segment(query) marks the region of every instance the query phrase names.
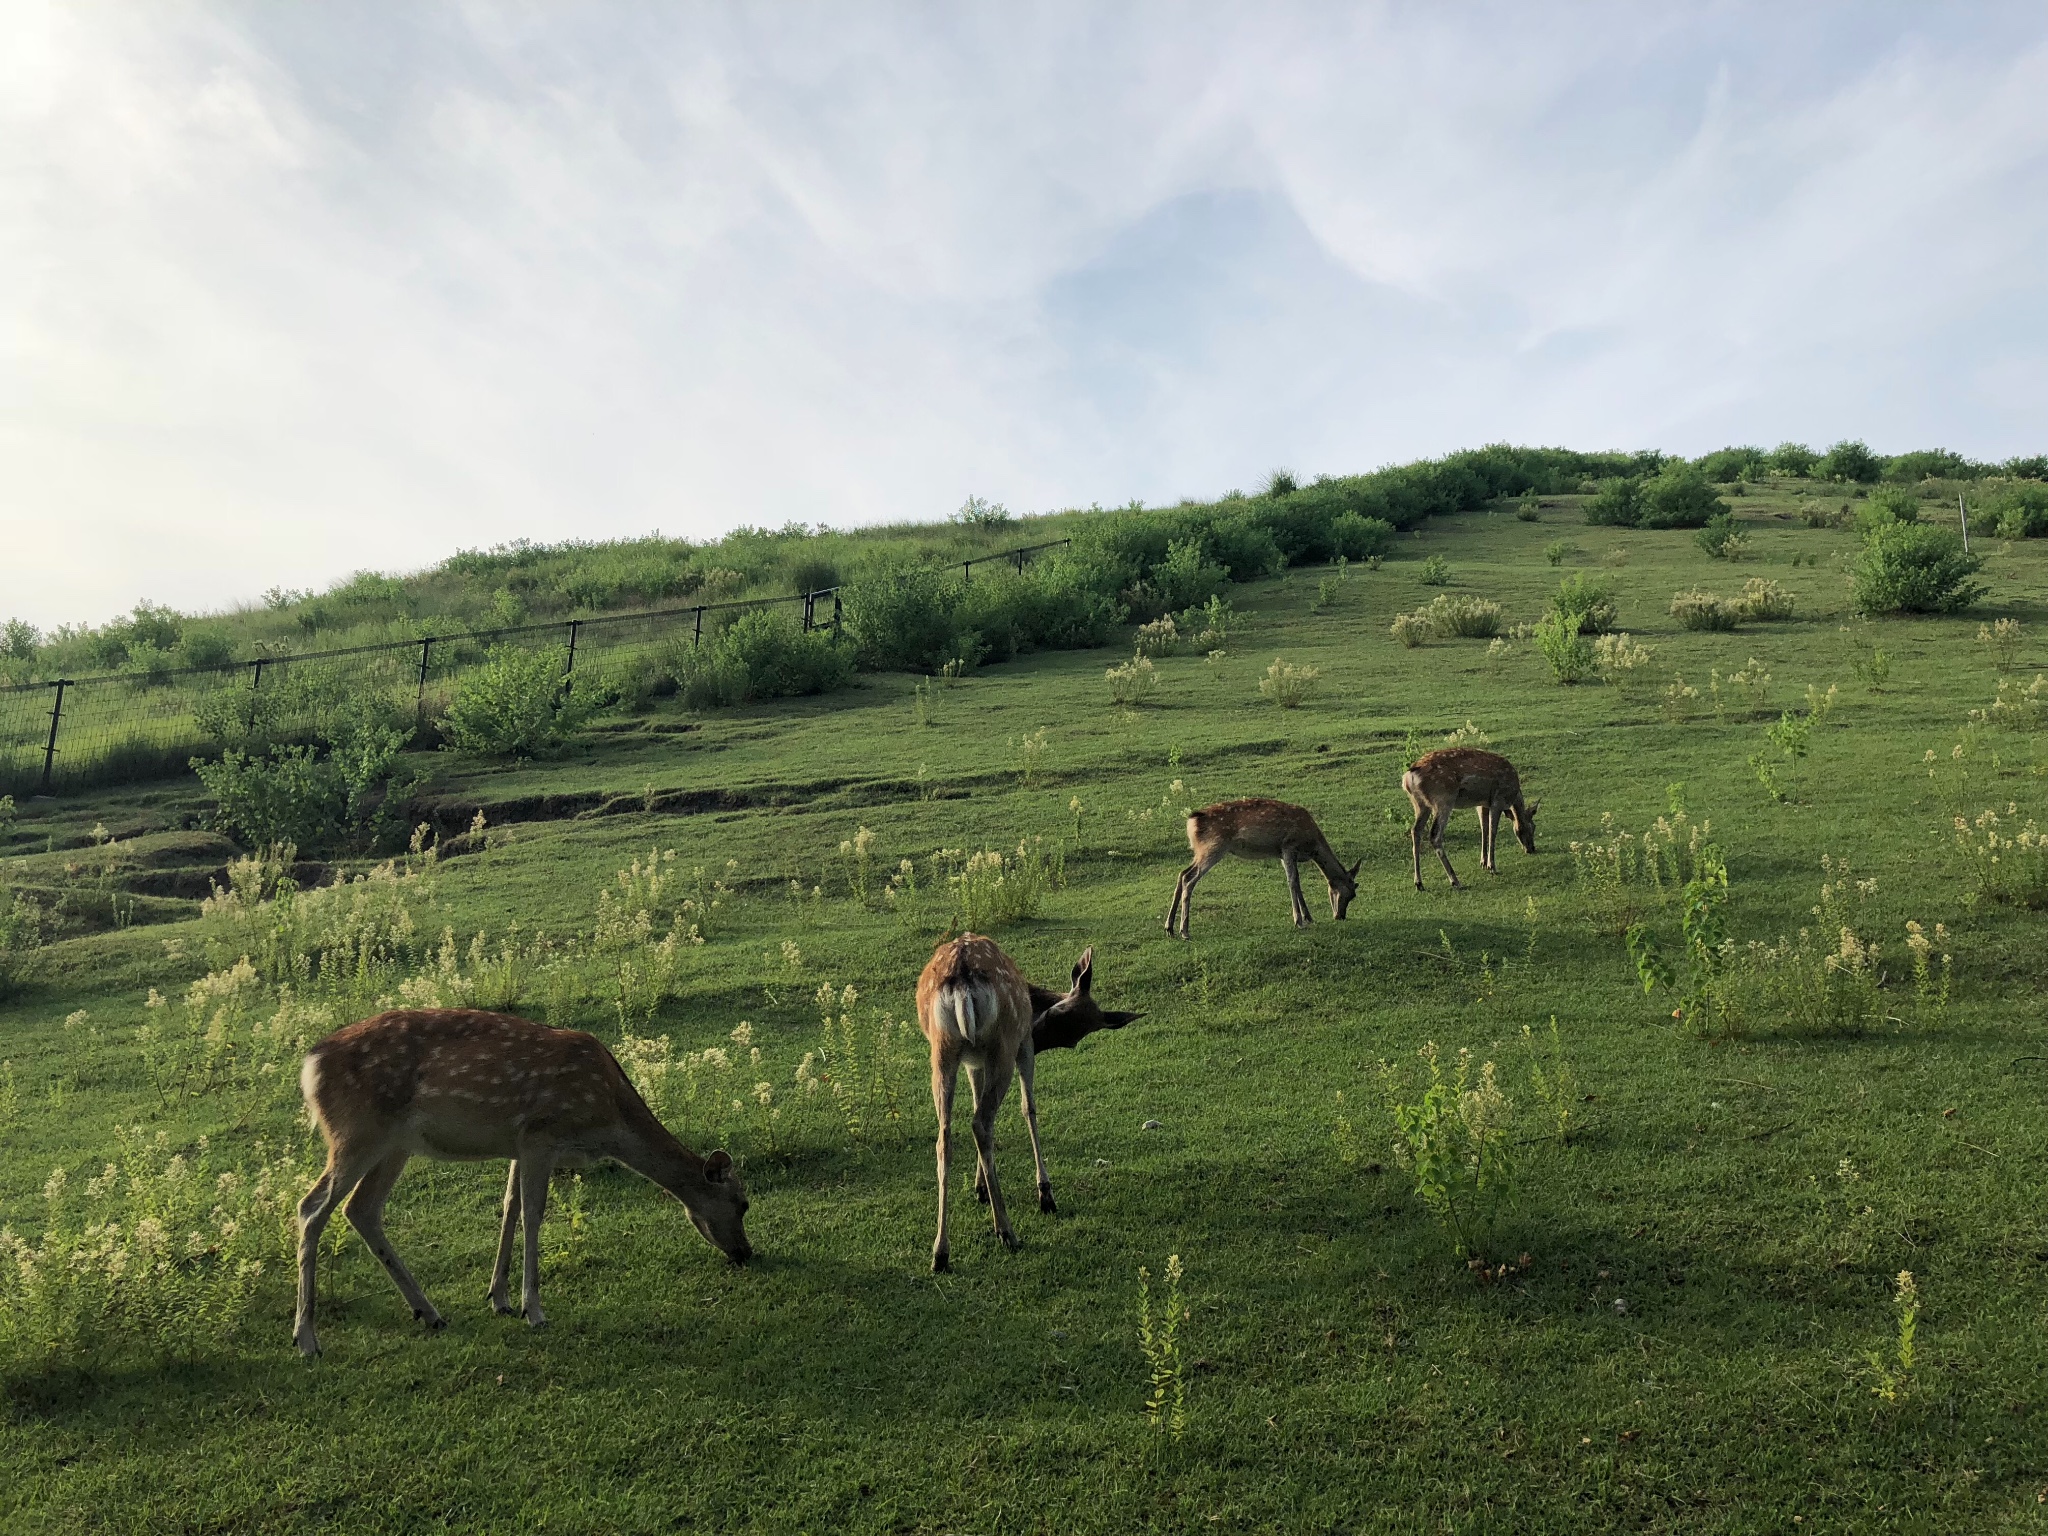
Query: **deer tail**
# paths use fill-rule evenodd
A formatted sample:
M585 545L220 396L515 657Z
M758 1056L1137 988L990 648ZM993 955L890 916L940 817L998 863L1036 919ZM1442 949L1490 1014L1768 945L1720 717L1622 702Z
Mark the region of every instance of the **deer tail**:
M940 988L934 1008L939 1028L969 1046L977 1045L997 1028L1001 1009L1001 1001L994 987L979 978L951 980Z

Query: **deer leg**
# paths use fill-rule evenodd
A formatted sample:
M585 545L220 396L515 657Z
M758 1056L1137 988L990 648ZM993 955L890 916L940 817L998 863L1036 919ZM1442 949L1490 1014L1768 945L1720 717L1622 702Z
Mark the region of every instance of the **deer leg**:
M552 1168L552 1158L527 1152L517 1162L524 1243L522 1289L522 1311L530 1326L538 1328L547 1323L539 1300L539 1242Z
M1176 933L1177 922L1195 867L1192 863L1181 871L1177 879L1165 924L1166 932L1171 936Z
M1449 861L1444 846L1444 836L1446 817L1443 813L1439 813L1432 819L1431 832L1431 842L1454 889L1461 888L1461 883Z
M432 1305L390 1243L383 1229L383 1210L388 1197L409 1160L410 1153L397 1150L378 1163L359 1183L344 1208L348 1220L383 1266L417 1319L434 1331L445 1326L445 1321Z
M987 1165L977 1155L976 1168L973 1191L977 1203L986 1206L988 1202ZM972 1114L979 1114L982 1080L970 1065L967 1074Z
M1478 808L1482 849L1482 867L1489 872L1495 872L1494 855L1494 841L1497 825L1497 814L1485 805Z
M1178 898L1180 919L1179 936L1186 940L1189 936L1192 892L1195 886L1224 856L1220 849L1212 855L1200 855L1182 875L1183 885Z
M519 1163L516 1158L510 1163L503 1203L500 1237L489 1296L491 1307L498 1315L512 1315L515 1310L509 1300L509 1275L514 1241L519 1227Z
M958 1064L957 1057L943 1055L935 1048L932 1059L932 1090L937 1122L936 1158L938 1191L937 1233L932 1254L933 1272L945 1272L949 1267L947 1217L950 1156L950 1125Z
M1035 1051L1027 1036L1017 1056L1017 1071L1023 1113L1032 1149L1041 1213L1051 1214L1057 1212L1042 1151L1036 1113L1035 1092Z
M1282 853L1281 860L1291 899L1293 921L1297 927L1309 926L1312 920L1301 891L1297 854L1290 850Z
M1418 806L1411 828L1411 838L1413 877L1415 887L1419 892L1424 888L1422 874L1422 846L1425 828L1430 819L1431 811L1425 806Z
M1006 1094L1014 1065L1013 1061L998 1058L979 1065L969 1062L967 1070L976 1090L976 1104L971 1124L981 1166L986 1176L991 1213L996 1234L1007 1248L1013 1251L1020 1245L1008 1219L996 1169L993 1126L996 1113Z
M374 1164L366 1157L339 1159L331 1150L327 1167L299 1203L298 1288L294 1344L308 1358L320 1353L314 1322L317 1248L321 1237L336 1205L365 1177Z

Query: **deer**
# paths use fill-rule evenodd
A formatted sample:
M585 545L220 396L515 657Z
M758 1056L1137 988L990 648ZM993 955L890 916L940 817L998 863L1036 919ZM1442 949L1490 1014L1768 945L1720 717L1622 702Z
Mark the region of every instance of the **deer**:
M918 979L916 994L919 1023L930 1047L933 1098L937 1121L936 1159L939 1211L930 1267L936 1274L950 1269L948 1210L952 1109L959 1069L965 1067L973 1103L971 1128L977 1154L976 1197L989 1206L996 1236L1012 1252L1020 1243L1009 1220L996 1171L993 1125L1014 1073L1019 1082L1024 1117L1032 1149L1041 1213L1057 1213L1036 1117L1035 1058L1038 1050L1074 1047L1090 1033L1123 1028L1142 1014L1101 1010L1092 997L1092 946L1074 966L1070 989L1063 994L1030 985L1010 957L990 938L969 932L940 944Z
M413 1155L443 1160L511 1159L489 1302L498 1315L513 1315L507 1289L513 1241L524 1227L521 1315L536 1329L547 1323L539 1299L539 1235L553 1170L608 1159L628 1167L676 1197L701 1235L736 1264L753 1256L743 1223L750 1202L725 1150L700 1158L682 1146L654 1115L607 1048L590 1034L548 1027L506 1014L466 1009L409 1009L384 1012L332 1033L308 1050L300 1074L302 1096L328 1147L326 1167L299 1204L298 1288L294 1343L309 1358L320 1353L314 1322L316 1256L320 1238L337 1204L386 1270L417 1320L433 1331L446 1325L385 1236L382 1214L392 1189Z
M1251 860L1279 859L1285 872L1296 927L1307 927L1312 921L1301 890L1298 864L1306 856L1322 870L1328 884L1333 920L1343 920L1356 891L1356 878L1364 859L1347 868L1339 860L1310 812L1302 807L1270 799L1248 798L1215 804L1189 814L1186 831L1194 861L1180 872L1166 920L1166 932L1188 939L1192 888L1228 854Z
M1403 774L1402 784L1416 813L1411 832L1415 889L1422 890L1422 846L1425 828L1454 890L1462 885L1444 850L1443 836L1447 817L1458 808L1476 807L1480 821L1482 864L1488 872L1497 872L1495 849L1498 823L1503 812L1509 816L1517 838L1527 853L1535 854L1534 818L1541 801L1524 802L1519 775L1511 763L1501 755L1474 748L1451 748L1430 752L1415 761Z

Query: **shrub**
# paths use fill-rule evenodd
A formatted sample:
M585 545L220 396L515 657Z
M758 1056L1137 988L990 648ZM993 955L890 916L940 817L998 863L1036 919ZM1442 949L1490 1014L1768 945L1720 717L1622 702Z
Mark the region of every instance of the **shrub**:
M406 827L399 810L414 781L399 771L398 760L408 733L366 721L346 729L324 757L311 745L277 747L268 753L250 754L230 747L217 762L191 759L191 766L215 802L212 824L250 848L290 844L308 852L331 852L347 847L367 849Z
M1112 703L1121 707L1132 708L1146 703L1157 691L1158 681L1157 671L1149 657L1139 656L1128 662L1107 669L1105 675L1109 685Z
M2036 482L2007 487L1992 502L1990 514L1996 532L2002 538L2017 539L2048 535L2048 486Z
M1173 655L1180 649L1183 638L1173 617L1167 616L1139 626L1135 636L1135 654L1140 657L1161 657Z
M563 646L551 645L530 651L502 644L492 648L486 661L461 681L442 718L441 731L448 743L456 749L498 756L538 757L558 748L582 721L587 710L565 686L568 654Z
M1713 593L1698 589L1675 593L1669 611L1682 627L1689 630L1733 630L1741 616L1738 607Z
M1259 693L1284 709L1298 708L1315 691L1319 681L1319 670L1312 666L1295 666L1276 658L1259 682Z
M1672 462L1643 487L1638 526L1652 529L1701 528L1716 514L1726 514L1728 510L1699 469L1683 462Z
M1812 449L1803 444L1788 441L1778 445L1768 456L1768 467L1774 472L1791 476L1802 477L1809 475L1817 464L1819 457Z
M1578 572L1563 581L1549 601L1550 612L1559 616L1576 618L1577 634L1595 634L1610 631L1617 620L1618 610L1607 582L1583 572Z
M1736 529L1731 514L1721 513L1710 518L1694 535L1699 547L1711 557L1732 560L1743 559L1749 552L1750 546L1747 537Z
M1200 539L1188 538L1171 542L1165 560L1156 565L1148 577L1132 588L1133 604L1159 612L1170 612L1200 605L1219 594L1231 578L1223 566L1209 557Z
M2022 640L2023 628L2021 621L2009 617L1997 619L1993 625L1980 625L1976 641L1992 658L1999 671L2009 670L2015 663ZM5 807L0 807L0 831L5 829Z
M1982 557L1964 550L1955 531L1919 523L1898 523L1878 528L1869 535L1853 574L1852 603L1864 614L1895 612L1948 613L1969 607L1989 589L1967 579L1982 567Z
M1732 604L1741 618L1757 621L1779 621L1792 619L1797 598L1774 581L1759 577L1750 579Z
M1390 634L1406 648L1421 647L1434 632L1433 625L1423 612L1397 614L1390 626Z
M1876 483L1881 477L1882 465L1866 444L1858 440L1845 440L1835 443L1812 467L1812 473L1820 478L1859 484Z
M1584 505L1584 517L1589 525L1635 527L1640 519L1642 498L1640 482L1632 478L1616 476L1601 480L1597 491Z
M1856 524L1866 532L1893 523L1913 523L1919 520L1920 500L1913 491L1901 485L1884 485L1873 491L1856 513Z
M1391 1063L1380 1063L1381 1084L1397 1132L1393 1150L1398 1163L1413 1174L1416 1195L1442 1224L1458 1256L1463 1258L1482 1239L1491 1216L1514 1197L1513 1105L1498 1087L1494 1062L1479 1064L1475 1080L1473 1054L1461 1048L1452 1074L1445 1074L1437 1045L1432 1040L1417 1053L1427 1071L1423 1092L1414 1103L1403 1102L1405 1086Z
M1001 528L1013 522L1014 518L1002 504L989 502L982 498L970 495L949 520L963 526L985 529Z
M1377 517L1369 517L1347 512L1339 516L1332 525L1332 540L1337 554L1350 560L1363 560L1385 555L1391 550L1396 531L1391 523Z
M1541 502L1534 491L1524 492L1516 501L1515 516L1517 520L1530 523L1539 522Z
M1593 644L1594 667L1605 681L1618 686L1626 685L1647 665L1652 654L1651 648L1632 641L1626 632L1598 635Z
M45 915L41 904L28 895L0 890L0 1002L11 998L31 979L41 958Z
M1553 609L1537 623L1533 637L1550 668L1554 681L1561 685L1575 684L1590 674L1595 665L1593 644L1582 632L1574 614Z
M690 708L726 707L764 699L830 692L848 683L853 671L853 656L828 632L817 629L805 634L791 617L764 609L749 609L715 635L692 647L682 642L671 652L672 669L682 698Z
M1502 626L1502 611L1498 602L1474 597L1454 597L1442 593L1414 615L1427 623L1434 634L1446 637L1490 638L1499 634Z
M1560 566L1567 557L1577 552L1576 546L1565 540L1556 540L1545 546L1543 554L1547 562L1553 567Z
M849 584L842 592L843 623L859 665L867 670L932 672L953 655L956 629L954 612L958 599L958 584L940 571L921 567L905 567Z
M1845 508L1840 508L1818 497L1802 497L1798 503L1798 509L1807 527L1814 529L1838 528L1847 526L1848 518Z
M1450 567L1442 555L1432 555L1424 561L1419 578L1424 585L1440 586L1448 584L1450 580Z

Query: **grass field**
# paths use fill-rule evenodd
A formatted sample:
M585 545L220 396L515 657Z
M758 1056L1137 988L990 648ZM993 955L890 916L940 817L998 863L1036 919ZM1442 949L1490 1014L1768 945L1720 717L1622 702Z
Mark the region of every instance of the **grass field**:
M16 1339L0 1405L0 1525L10 1530L436 1529L889 1531L1348 1530L2010 1531L2048 1528L2048 1228L2042 912L1986 899L1954 844L1952 809L2048 814L2048 724L1966 726L1999 687L2048 665L2048 546L1988 546L1991 597L1967 616L1858 625L1845 610L1850 534L1807 529L1773 493L1737 503L1753 558L1713 561L1685 534L1586 528L1566 497L1526 524L1505 512L1436 519L1380 569L1300 573L1235 593L1248 618L1220 655L1163 658L1154 702L1113 709L1101 652L1038 656L915 698L913 678L864 677L853 694L697 718L664 714L589 738L559 760L501 767L444 759L432 792L447 832L487 822L407 887L421 934L589 933L616 870L675 848L706 939L682 947L677 995L636 1032L736 1057L732 1085L674 1117L686 1144L743 1158L757 1262L730 1269L656 1189L616 1169L557 1183L539 1332L486 1307L502 1167L415 1163L390 1204L390 1234L451 1325L427 1336L343 1222L323 1257L322 1359L291 1353L289 1269L273 1254L236 1322L53 1351ZM195 829L197 786L27 804L6 853L14 883L74 894L34 984L1 1009L0 1219L33 1240L54 1166L79 1190L132 1125L218 1167L245 1166L309 1135L276 1083L165 1091L134 1034L261 925L200 914L194 897L227 850ZM932 857L1032 838L1060 845L1065 880L996 936L1046 985L1092 944L1098 997L1145 1019L1040 1061L1041 1114L1060 1214L1037 1215L1015 1098L1000 1122L1003 1173L1023 1247L1005 1254L964 1186L955 1189L954 1272L932 1276L932 1124L920 1041L875 1032L911 1015L914 978L953 910ZM1862 1027L1801 1028L1766 1009L1730 1028L1689 1029L1636 981L1613 898L1584 882L1569 846L1666 814L1676 786L1727 858L1726 932L1739 946L1812 926L1828 859L1847 862L1855 932L1879 948L1884 983ZM1396 1160L1377 1062L1417 1075L1426 1041L1493 1061L1515 1110L1516 1191L1462 1257ZM1190 944L1162 934L1188 806L1244 794L1301 801L1363 872L1347 922L1333 923L1311 870L1312 928L1293 929L1277 867L1227 864L1197 890ZM1502 837L1499 874L1484 873L1469 812L1446 838L1468 890L1410 886L1404 755L1470 722L1515 760L1542 807L1533 859ZM1388 622L1442 592L1496 599L1521 622L1575 569L1609 578L1647 681L1556 687L1529 639L1395 644ZM1169 1254L1184 1266L1183 1434L1154 1423L1137 1324L1141 1265L1158 1311ZM830 1094L801 1090L827 984L869 1052L857 1136ZM1797 593L1797 617L1723 633L1679 631L1666 612L1677 589L1735 590L1755 575ZM1841 692L1773 801L1749 761L1808 684ZM1529 1076L1552 1017L1577 1089L1562 1144ZM618 1039L620 1016L597 982L547 998L536 980L523 1007ZM1947 1005L1911 977L1905 923L1944 924L1955 967ZM1282 711L1257 691L1274 658L1320 670L1308 702ZM1899 1383L1894 1296L1903 1269L1920 1296L1916 1353ZM1633 888L1668 957L1681 954L1678 898ZM2026 626L2005 674L1976 634L1999 616ZM753 1100L744 1019L781 1118ZM1726 680L1756 659L1771 678L1761 703ZM1699 691L1685 719L1665 707L1674 672ZM881 894L906 857L920 894ZM1419 581L1429 554L1449 562L1448 588ZM1872 644L1891 659L1881 691L1867 683ZM870 831L867 901L851 841ZM1027 784L1021 739L1046 731Z

